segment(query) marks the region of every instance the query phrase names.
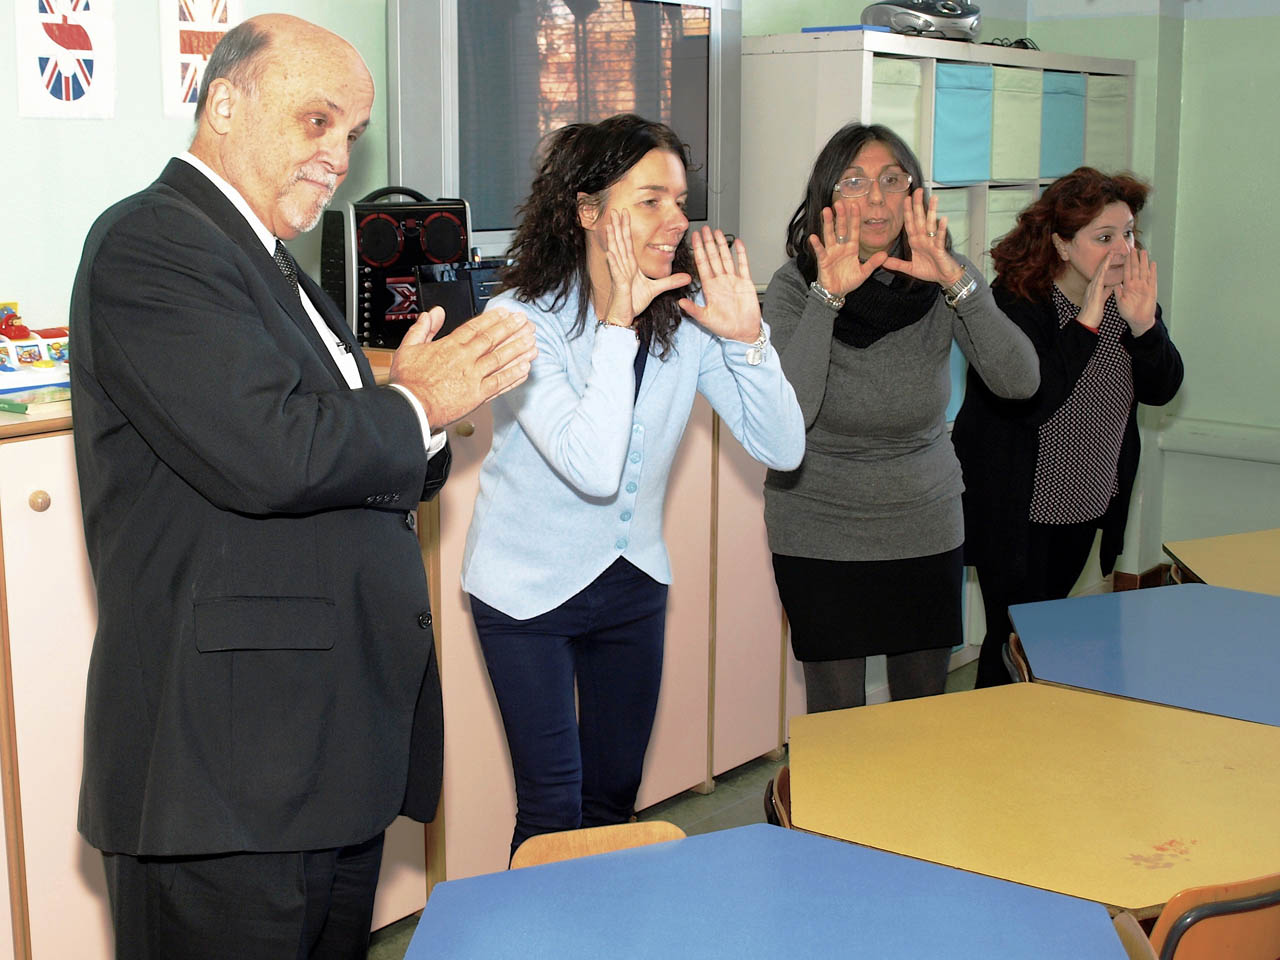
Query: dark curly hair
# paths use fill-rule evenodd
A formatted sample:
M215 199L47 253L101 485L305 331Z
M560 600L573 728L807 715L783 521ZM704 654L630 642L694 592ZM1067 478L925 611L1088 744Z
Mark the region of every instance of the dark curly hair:
M551 295L551 310L561 308L574 288L579 292L578 315L573 335L580 335L585 327L590 295L585 232L578 221L582 204L604 205L609 189L653 149L666 150L679 158L687 172L692 164L688 148L670 127L632 114L619 114L596 123L572 123L545 137L530 195L518 209L518 227L508 255L513 261L501 274L502 289L515 289L519 298L529 302ZM658 356L667 356L682 316L678 299L694 294L694 283L659 294L634 323L643 340L658 347ZM695 274L693 258L686 234L674 253L673 272ZM589 195L586 201L579 201L579 193Z
M877 142L884 144L897 162L912 178L911 190L924 185L922 169L911 148L891 129L883 125L854 123L842 127L829 139L816 160L805 190L804 198L793 215L787 229L786 244L787 255L794 258L805 280L811 282L817 278L816 258L808 241L810 235L822 236L822 210L833 203L833 191L841 175L861 150L870 143ZM912 255L904 229L890 249L890 255L906 260ZM945 241L945 248L949 251L953 248L949 229ZM922 285L922 281L909 278L909 286Z
M1098 216L1104 207L1117 201L1127 204L1135 218L1143 208L1150 188L1147 184L1128 174L1107 175L1091 167L1083 166L1060 178L1046 188L1039 198L1019 214L1014 229L1002 238L990 251L997 275L996 281L1015 296L1027 300L1041 300L1047 297L1061 264L1053 243L1053 235L1068 241L1081 229Z

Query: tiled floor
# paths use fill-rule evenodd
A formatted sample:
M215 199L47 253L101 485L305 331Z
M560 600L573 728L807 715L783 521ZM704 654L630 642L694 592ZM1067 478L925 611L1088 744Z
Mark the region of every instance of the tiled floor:
M663 819L671 821L691 835L764 821L763 795L765 786L785 759L774 761L761 758L717 776L715 790L705 795L688 791L641 811L640 819ZM415 915L375 932L371 941L369 960L402 960L417 920ZM951 672L946 687L948 692L973 688L977 665L975 661Z

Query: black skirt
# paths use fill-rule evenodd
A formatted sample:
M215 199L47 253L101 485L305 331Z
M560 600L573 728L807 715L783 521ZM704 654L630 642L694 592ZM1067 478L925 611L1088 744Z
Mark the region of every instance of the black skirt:
M897 654L961 644L963 637L962 614L963 547L931 556L881 561L837 561L773 554L773 566L780 597L789 621L792 646L797 661L824 661L885 654Z

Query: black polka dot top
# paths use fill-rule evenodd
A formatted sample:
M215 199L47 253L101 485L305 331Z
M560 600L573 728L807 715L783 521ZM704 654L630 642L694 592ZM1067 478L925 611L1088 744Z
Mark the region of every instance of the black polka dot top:
M1090 521L1102 517L1117 489L1117 465L1129 413L1134 400L1132 362L1120 338L1128 326L1119 314L1113 293L1105 302L1095 350L1073 390L1051 418L1041 425L1029 519L1035 523L1064 524ZM1052 295L1060 330L1075 322L1081 310L1055 284Z

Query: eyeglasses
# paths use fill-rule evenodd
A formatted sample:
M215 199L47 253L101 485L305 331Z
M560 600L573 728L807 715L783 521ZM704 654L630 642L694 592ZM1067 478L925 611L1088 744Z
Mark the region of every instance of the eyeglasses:
M873 178L861 177L851 177L839 181L833 189L833 193L849 199L865 196L870 194ZM906 173L897 171L882 173L878 179L882 192L890 194L898 194L908 192L912 183L912 176Z

